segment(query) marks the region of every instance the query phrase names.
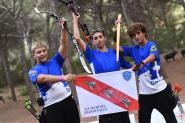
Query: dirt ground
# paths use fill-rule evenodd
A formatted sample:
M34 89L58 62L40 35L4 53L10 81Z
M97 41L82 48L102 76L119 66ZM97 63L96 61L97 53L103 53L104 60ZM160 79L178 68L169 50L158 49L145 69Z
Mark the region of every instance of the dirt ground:
M0 123L37 123L37 121L24 107L24 97L17 95L18 96L18 100L17 102L13 102L6 97L5 96L6 102L7 103L4 103L0 101ZM161 57L161 62L168 76L167 81L173 83L173 82L177 82L182 84L184 88L180 94L181 101L185 103L185 58L184 58L179 54L177 54L176 59L175 61L171 60L167 63L166 62L163 58L163 54ZM85 121L90 121L93 119L97 119L95 118L88 118L86 119L82 119ZM8 91L6 90L4 90L5 94L1 93L0 94L1 95L7 95Z

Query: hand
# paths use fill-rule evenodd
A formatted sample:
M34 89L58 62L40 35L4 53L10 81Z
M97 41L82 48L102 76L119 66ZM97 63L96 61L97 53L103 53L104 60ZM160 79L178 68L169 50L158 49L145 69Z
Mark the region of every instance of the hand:
M140 65L138 63L136 66L136 64L132 66L132 70L134 71L138 71L140 69Z
M64 25L67 24L67 19L65 18L63 18L59 20L59 22L62 27L62 29L64 29Z
M64 81L70 82L74 82L75 80L75 75L73 74L69 74L61 76L63 77Z
M132 66L132 70L134 71L138 71L144 64L144 62L139 63L141 64L136 64Z
M77 12L78 16L73 13L72 12L73 20L74 21L78 21L79 17L80 19L80 14L78 13Z
M115 23L116 27L118 23L122 23L122 19L116 19Z

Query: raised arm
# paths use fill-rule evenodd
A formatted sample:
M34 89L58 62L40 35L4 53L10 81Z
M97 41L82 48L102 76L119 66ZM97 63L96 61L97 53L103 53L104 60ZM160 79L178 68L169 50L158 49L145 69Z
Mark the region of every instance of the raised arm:
M64 19L61 19L60 23L61 27L62 25L61 32L60 36L61 34L60 39L60 46L58 52L59 50L60 55L64 58L67 56L68 42L68 36L66 30L64 28L64 23L66 23L66 19L62 18Z
M80 33L78 25L78 22L80 15L79 13L77 17L74 13L72 13L73 19L73 30L74 36L77 41L77 42L83 51L87 50L86 49L86 44L80 37Z
M117 31L115 31L114 34L114 36L112 44L112 47L115 51L116 49L116 43L117 35ZM118 17L115 21L115 28L117 28L117 24L120 23L122 23L122 19L118 19ZM123 48L120 46L119 45L119 50L120 52L124 52Z

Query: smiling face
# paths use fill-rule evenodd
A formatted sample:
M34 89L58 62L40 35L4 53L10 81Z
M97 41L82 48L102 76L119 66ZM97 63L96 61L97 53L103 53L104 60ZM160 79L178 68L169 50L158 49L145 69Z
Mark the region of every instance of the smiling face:
M101 50L105 48L105 43L106 39L103 33L101 32L96 32L94 33L92 39L93 37L93 46L94 44L97 48L97 49Z
M47 46L45 42L39 41L37 42L32 43L32 49L31 47L32 53L32 54L34 58L37 62L38 63L43 63L47 61L48 59L48 55Z
M48 53L46 47L43 46L35 48L34 52L33 53L33 57L36 59L37 63L43 63L47 61L48 59Z

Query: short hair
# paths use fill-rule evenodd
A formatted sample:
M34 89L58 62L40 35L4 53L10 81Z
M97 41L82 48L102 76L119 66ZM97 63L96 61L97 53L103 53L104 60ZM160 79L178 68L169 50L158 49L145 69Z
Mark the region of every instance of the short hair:
M48 49L48 45L43 41L35 41L37 42L33 42L31 48L31 50L32 54L33 54L36 48L41 47L46 47L44 48Z
M93 29L91 32L91 39L93 39L93 35L98 32L102 33L104 37L105 35L105 33L103 28L96 28L98 29Z
M136 22L132 24L128 27L128 31L127 32L130 37L133 38L138 31L140 31L146 34L146 29L145 25L141 22Z

